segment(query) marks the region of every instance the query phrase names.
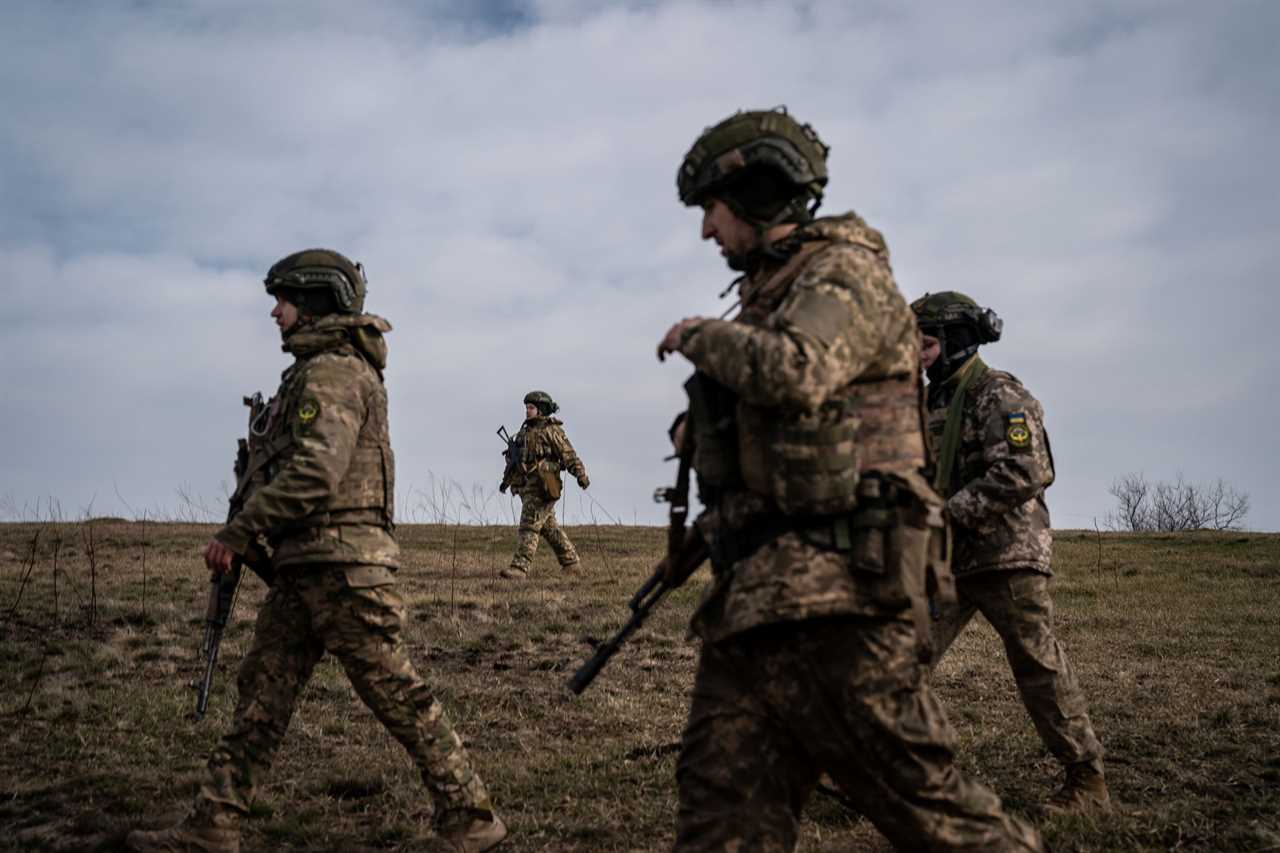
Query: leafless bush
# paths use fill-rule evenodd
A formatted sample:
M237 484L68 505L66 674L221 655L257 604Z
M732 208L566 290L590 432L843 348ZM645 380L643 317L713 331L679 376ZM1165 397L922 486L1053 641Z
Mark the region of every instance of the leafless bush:
M1105 517L1106 526L1112 530L1139 532L1173 532L1208 529L1221 531L1242 529L1250 504L1248 495L1237 491L1220 478L1210 485L1187 482L1180 473L1174 481L1150 483L1142 473L1129 473L1115 480L1108 492L1117 500L1117 507Z
M180 522L196 524L209 523L221 522L224 512L221 507L216 509L210 505L206 498L193 490L190 485L185 483L176 488L179 505L173 519Z

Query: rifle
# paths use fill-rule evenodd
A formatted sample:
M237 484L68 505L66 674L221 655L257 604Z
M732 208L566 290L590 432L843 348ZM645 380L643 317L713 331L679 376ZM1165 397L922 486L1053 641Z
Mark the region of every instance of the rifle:
M237 558L233 562L231 571L224 574L212 574L210 581L210 591L206 610L204 634L200 649L200 655L206 662L204 674L199 687L194 715L196 721L201 720L206 712L222 637L237 595L242 573L241 561Z
M611 637L599 645L592 656L575 672L568 682L569 690L580 696L633 632L640 628L652 610L659 604L669 591L680 585L707 557L707 547L699 534L688 535L686 529L688 510L689 455L680 455L680 466L675 487L659 487L654 494L654 502L670 502L671 506L666 557L660 562L649 579L633 595L628 604L632 614L626 623ZM667 566L675 566L675 571L669 572Z
M202 720L206 712L222 638L236 600L243 570L246 566L261 578L269 588L275 580L275 573L268 554L261 544L255 541L250 543L248 558L234 558L230 571L224 574L211 573L209 594L206 607L205 628L198 655L205 660L205 670L199 686L194 716L196 721ZM231 521L244 506L248 490L249 450L247 439L239 439L234 469L237 479L237 488L230 500L227 521ZM267 410L260 393L245 399L245 404L250 407L250 428L252 432Z
M497 431L498 437L505 442L506 446L502 453L505 463L504 471L499 491L504 492L515 476L522 461L523 451L522 443L518 440L518 436L511 436L503 424Z

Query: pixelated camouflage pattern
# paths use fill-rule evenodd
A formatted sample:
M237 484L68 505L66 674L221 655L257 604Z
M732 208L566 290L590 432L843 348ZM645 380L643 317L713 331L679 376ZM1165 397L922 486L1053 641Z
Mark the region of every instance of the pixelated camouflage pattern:
M675 850L684 853L743 851L782 853L796 848L800 811L823 771L828 774L841 791L900 850L1026 851L1043 849L1035 829L1003 812L997 795L960 774L953 763L956 739L914 656L914 624L901 615L863 618L846 617L776 625L740 635L722 644L704 644L677 767L679 802Z
M385 565L308 567L307 571L285 571L269 592L258 613L253 643L238 672L238 699L232 727L210 756L208 777L199 790L198 801L247 814L257 788L284 736L298 699L318 661L327 651L338 659L360 698L404 747L420 771L441 820L463 808L492 813L487 791L439 702L414 669L402 640L405 606L395 586L393 573Z
M381 378L387 352L383 335L392 328L384 319L371 315L327 315L289 334L283 348L297 359L283 374L280 389L270 403L265 435L250 435L250 492L242 510L214 536L238 554L244 554L251 539L264 534L273 545L276 567L304 564L356 563L398 566L399 550L391 528L394 511L394 459L389 440L386 391Z
M1045 489L1054 481L1054 469L1042 406L1013 375L990 368L974 380L966 391L958 452L950 483L955 492L947 496L947 508L953 526L955 547L952 570L957 577L981 571L1030 569L1050 574L1052 538ZM948 381L930 384L927 396L928 422L934 450L940 447L947 413L962 367ZM1010 416L1023 415L1029 436L1024 447L1015 446L1009 436Z
M538 475L539 467L558 477L561 471L567 471L577 479L585 478L587 474L585 467L569 440L563 428L563 422L554 417L537 416L525 420L517 434L515 441L523 447L521 464L510 480L504 480L504 484L523 497L533 495L548 499L547 492Z
M706 320L690 328L681 343L681 350L697 368L738 395L739 458L743 477L751 490L769 496L787 513L828 513L851 509L859 471L917 471L925 460L920 426L918 372L919 343L914 317L894 282L883 237L853 214L817 220L800 228L779 244L780 250L793 252L791 260L753 272L740 286L743 310L734 321Z
M579 556L575 547L557 521L555 515L555 501L544 498L538 492L530 491L521 494L522 506L520 520L517 532L517 546L511 562L511 567L525 572L529 571L541 537L546 539L562 567L571 567L579 564Z
M785 473L786 465L777 450L786 428L832 399L839 400L838 416L854 426L852 439L841 446L855 475L869 469L913 475L925 462L918 386L919 338L914 316L894 283L883 237L853 213L819 220L797 229L783 245L802 255L789 271L785 262L755 272L740 286L744 309L735 321L706 320L688 332L680 348L695 366L739 395L738 430L743 469ZM847 565L838 554L809 545L792 535L784 536L729 572L711 589L729 604L705 608L694 628L705 637L723 637L759 625L824 616L867 613L866 595L850 578ZM743 529L780 510L773 488L726 491L697 523L708 541ZM855 476L841 500L850 506L854 500ZM792 460L802 458L802 448L786 446ZM803 244L820 244L804 253Z
M1049 590L1050 578L1034 569L971 574L957 581L958 602L941 608L932 630L935 666L976 613L981 612L1002 639L1021 698L1045 746L1065 766L1089 761L1101 773L1103 750L1095 734L1087 710L1087 703L1064 649L1053 631L1053 605Z
M795 847L798 815L821 772L826 771L899 849L1040 850L1035 831L1002 813L998 797L962 776L953 765L954 735L922 677L919 619L933 530L914 513L900 512L888 528L864 527L854 533L883 535L882 562L866 569L848 552L814 542L815 529L785 533L743 558L717 562L715 580L704 593L691 627L705 640L678 767L680 804L676 851L789 851ZM737 426L744 462L801 418L839 398L839 413L857 423L855 449L835 448L861 470L882 470L916 495L916 509L940 503L918 470L924 460L918 378L918 337L914 317L893 282L883 239L853 214L796 229L791 246L793 260L752 274L743 285L744 308L736 322L704 321L687 332L680 349L696 366L739 396ZM771 489L724 486L695 523L713 551L785 516ZM850 389L859 384L883 387L883 397L861 398ZM826 243L805 252L803 243Z

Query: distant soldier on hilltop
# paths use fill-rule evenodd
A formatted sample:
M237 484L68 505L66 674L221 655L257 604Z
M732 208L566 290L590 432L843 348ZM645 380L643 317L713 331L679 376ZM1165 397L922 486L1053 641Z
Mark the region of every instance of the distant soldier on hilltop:
M560 409L547 392L534 390L524 396L525 419L507 451L507 464L500 486L500 491L512 490L521 499L521 514L517 534L517 545L510 564L499 573L502 578L526 579L541 536L547 540L563 570L572 571L580 567L580 558L574 546L555 518L555 505L562 493L561 471L568 471L576 480L580 488L587 489L590 483L585 466L570 443L561 421L552 415Z

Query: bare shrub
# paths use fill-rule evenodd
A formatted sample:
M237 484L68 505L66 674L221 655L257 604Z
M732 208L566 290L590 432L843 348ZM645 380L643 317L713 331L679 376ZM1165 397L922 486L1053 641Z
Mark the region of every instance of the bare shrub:
M1173 532L1197 530L1242 530L1250 505L1249 496L1236 490L1220 478L1208 485L1188 482L1180 473L1174 481L1150 483L1142 473L1130 473L1117 478L1108 491L1117 501L1116 509L1105 516L1105 525L1112 530L1138 532Z

